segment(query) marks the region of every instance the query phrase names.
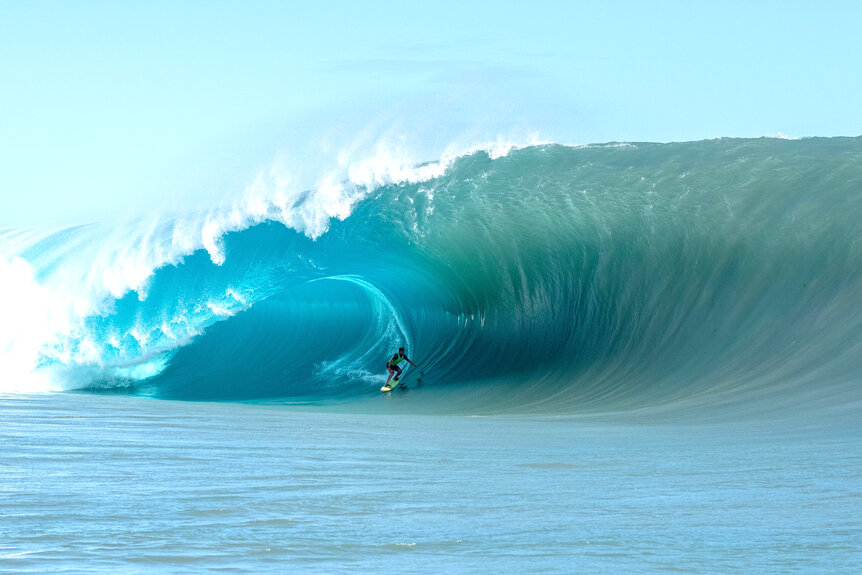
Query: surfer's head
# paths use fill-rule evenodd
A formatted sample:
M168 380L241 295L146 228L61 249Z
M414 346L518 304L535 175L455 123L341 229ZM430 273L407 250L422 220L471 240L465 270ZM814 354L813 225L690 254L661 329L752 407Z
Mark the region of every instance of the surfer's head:
M406 349L402 347L400 348L399 348L398 352L403 355L405 350Z

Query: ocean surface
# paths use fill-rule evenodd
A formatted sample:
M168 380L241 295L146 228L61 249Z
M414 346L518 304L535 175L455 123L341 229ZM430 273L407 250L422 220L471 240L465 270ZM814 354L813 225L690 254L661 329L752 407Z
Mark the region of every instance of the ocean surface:
M296 187L276 173L264 176L229 201L185 213L51 229L0 228L0 572L530 572L853 573L862 570L862 157L862 138L758 139L664 144L546 145L477 149L418 165L400 166L388 157L370 158L313 187ZM402 345L419 368L408 368L401 391L381 395L387 357Z
M0 571L30 573L368 573L857 573L862 567L862 457L859 428L839 432L788 424L678 424L600 419L495 416L481 417L343 413L243 404L163 401L123 396L57 394L0 397L2 457L0 464Z

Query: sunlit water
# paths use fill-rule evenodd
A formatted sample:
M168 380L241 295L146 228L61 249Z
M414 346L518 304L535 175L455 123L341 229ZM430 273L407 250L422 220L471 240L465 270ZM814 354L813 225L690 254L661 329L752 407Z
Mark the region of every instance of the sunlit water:
M310 412L284 406L173 402L122 396L50 394L0 397L0 571L34 573L271 572L514 573L519 572L666 573L854 573L862 571L862 432L823 425L760 424L660 424L617 419L440 416L339 413L329 408Z

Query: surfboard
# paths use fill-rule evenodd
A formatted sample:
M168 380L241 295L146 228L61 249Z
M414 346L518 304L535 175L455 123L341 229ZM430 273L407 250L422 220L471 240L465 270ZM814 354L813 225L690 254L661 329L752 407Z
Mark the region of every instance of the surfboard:
M381 388L381 392L386 392L390 391L395 388L402 382L399 380L392 379L389 386L385 385Z

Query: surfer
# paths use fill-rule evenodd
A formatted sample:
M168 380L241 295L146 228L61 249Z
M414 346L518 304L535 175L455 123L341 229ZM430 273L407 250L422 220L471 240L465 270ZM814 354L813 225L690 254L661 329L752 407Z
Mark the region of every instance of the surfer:
M398 365L402 360L405 361L414 367L418 367L404 354L404 349L402 346L392 358L388 360L386 366L389 374L384 388L389 387L390 380L395 376L395 381L397 381L401 378L402 370Z

